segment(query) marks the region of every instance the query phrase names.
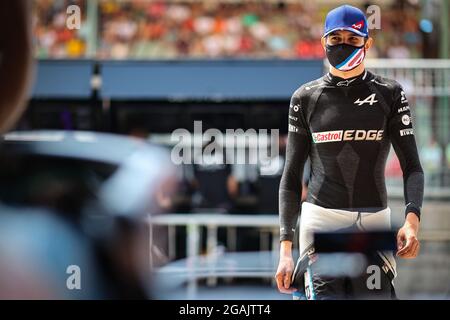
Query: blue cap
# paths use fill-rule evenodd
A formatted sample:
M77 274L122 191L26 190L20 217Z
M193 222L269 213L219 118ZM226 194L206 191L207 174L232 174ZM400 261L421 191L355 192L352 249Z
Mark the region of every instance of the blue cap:
M325 26L324 37L330 33L339 30L345 30L353 32L359 36L368 37L368 25L366 17L364 13L359 9L355 7L348 5L342 5L330 11L327 15L325 22Z

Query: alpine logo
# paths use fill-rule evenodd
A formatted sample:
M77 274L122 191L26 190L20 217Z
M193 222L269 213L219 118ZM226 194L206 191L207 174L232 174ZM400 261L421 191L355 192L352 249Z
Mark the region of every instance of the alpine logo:
M364 20L362 20L352 25L352 28L359 30L361 30L361 29L364 25Z
M360 100L359 98L353 103L355 104L359 104L357 105L362 106L364 104L369 103L367 104L372 105L377 102L379 101L374 99L377 97L376 96L376 94L374 93L372 94L363 100Z

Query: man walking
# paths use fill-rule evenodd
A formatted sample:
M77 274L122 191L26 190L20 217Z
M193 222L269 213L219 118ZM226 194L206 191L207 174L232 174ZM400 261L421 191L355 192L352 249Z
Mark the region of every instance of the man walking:
M397 236L398 247L397 256L404 258L413 258L417 256L420 248L417 237L423 196L424 183L423 171L419 160L408 101L400 84L393 80L384 78L365 70L364 59L373 42L368 33L367 19L362 11L346 4L328 12L322 43L330 65L329 74L304 85L295 91L291 99L289 114L289 130L285 166L279 189L279 207L281 236L280 259L276 277L279 292L292 293L298 289L290 285L295 262L292 257L292 244L297 225L298 216L301 210L299 238L300 259L307 256L320 259L320 255L314 255L313 233L319 231L333 231L353 227L363 230L390 228L390 210L387 204L384 170L391 143L400 161L404 177L405 221ZM309 270L304 276L306 297L312 299L341 299L369 297L395 298L393 280L396 276L395 261L392 253L379 252L376 259L382 273L381 288L374 290L368 289L364 279L326 278ZM300 208L302 188L302 176L304 164L309 156L311 163L311 172L307 198Z

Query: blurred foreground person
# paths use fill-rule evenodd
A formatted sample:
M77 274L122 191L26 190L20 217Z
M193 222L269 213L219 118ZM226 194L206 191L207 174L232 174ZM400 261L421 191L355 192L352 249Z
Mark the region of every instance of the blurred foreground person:
M12 128L25 109L26 105L26 96L30 83L33 67L33 57L31 31L31 1L23 0L15 1L0 1L0 53L1 57L0 64L0 134Z
M0 299L147 299L152 297L149 291L149 262L148 233L144 221L152 210L156 192L170 174L168 154L141 141L113 135L82 132L42 131L32 131L4 134L0 147ZM33 59L31 35L31 0L0 1L0 4L0 131L1 135L11 129L24 111L33 68Z

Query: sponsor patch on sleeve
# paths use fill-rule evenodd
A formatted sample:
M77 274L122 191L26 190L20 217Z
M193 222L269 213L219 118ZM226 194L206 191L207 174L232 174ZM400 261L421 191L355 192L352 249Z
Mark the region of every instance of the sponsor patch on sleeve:
M412 128L408 128L410 129L403 129L398 132L400 132L400 136L403 136L414 135L414 132Z
M397 112L400 113L405 112L410 110L410 109L409 105L405 105L407 106L403 106L399 108L398 108Z
M411 123L411 117L407 114L406 114L402 116L401 120L404 125L407 126Z
M291 132L297 133L299 132L299 128L296 126L289 124L288 131Z

